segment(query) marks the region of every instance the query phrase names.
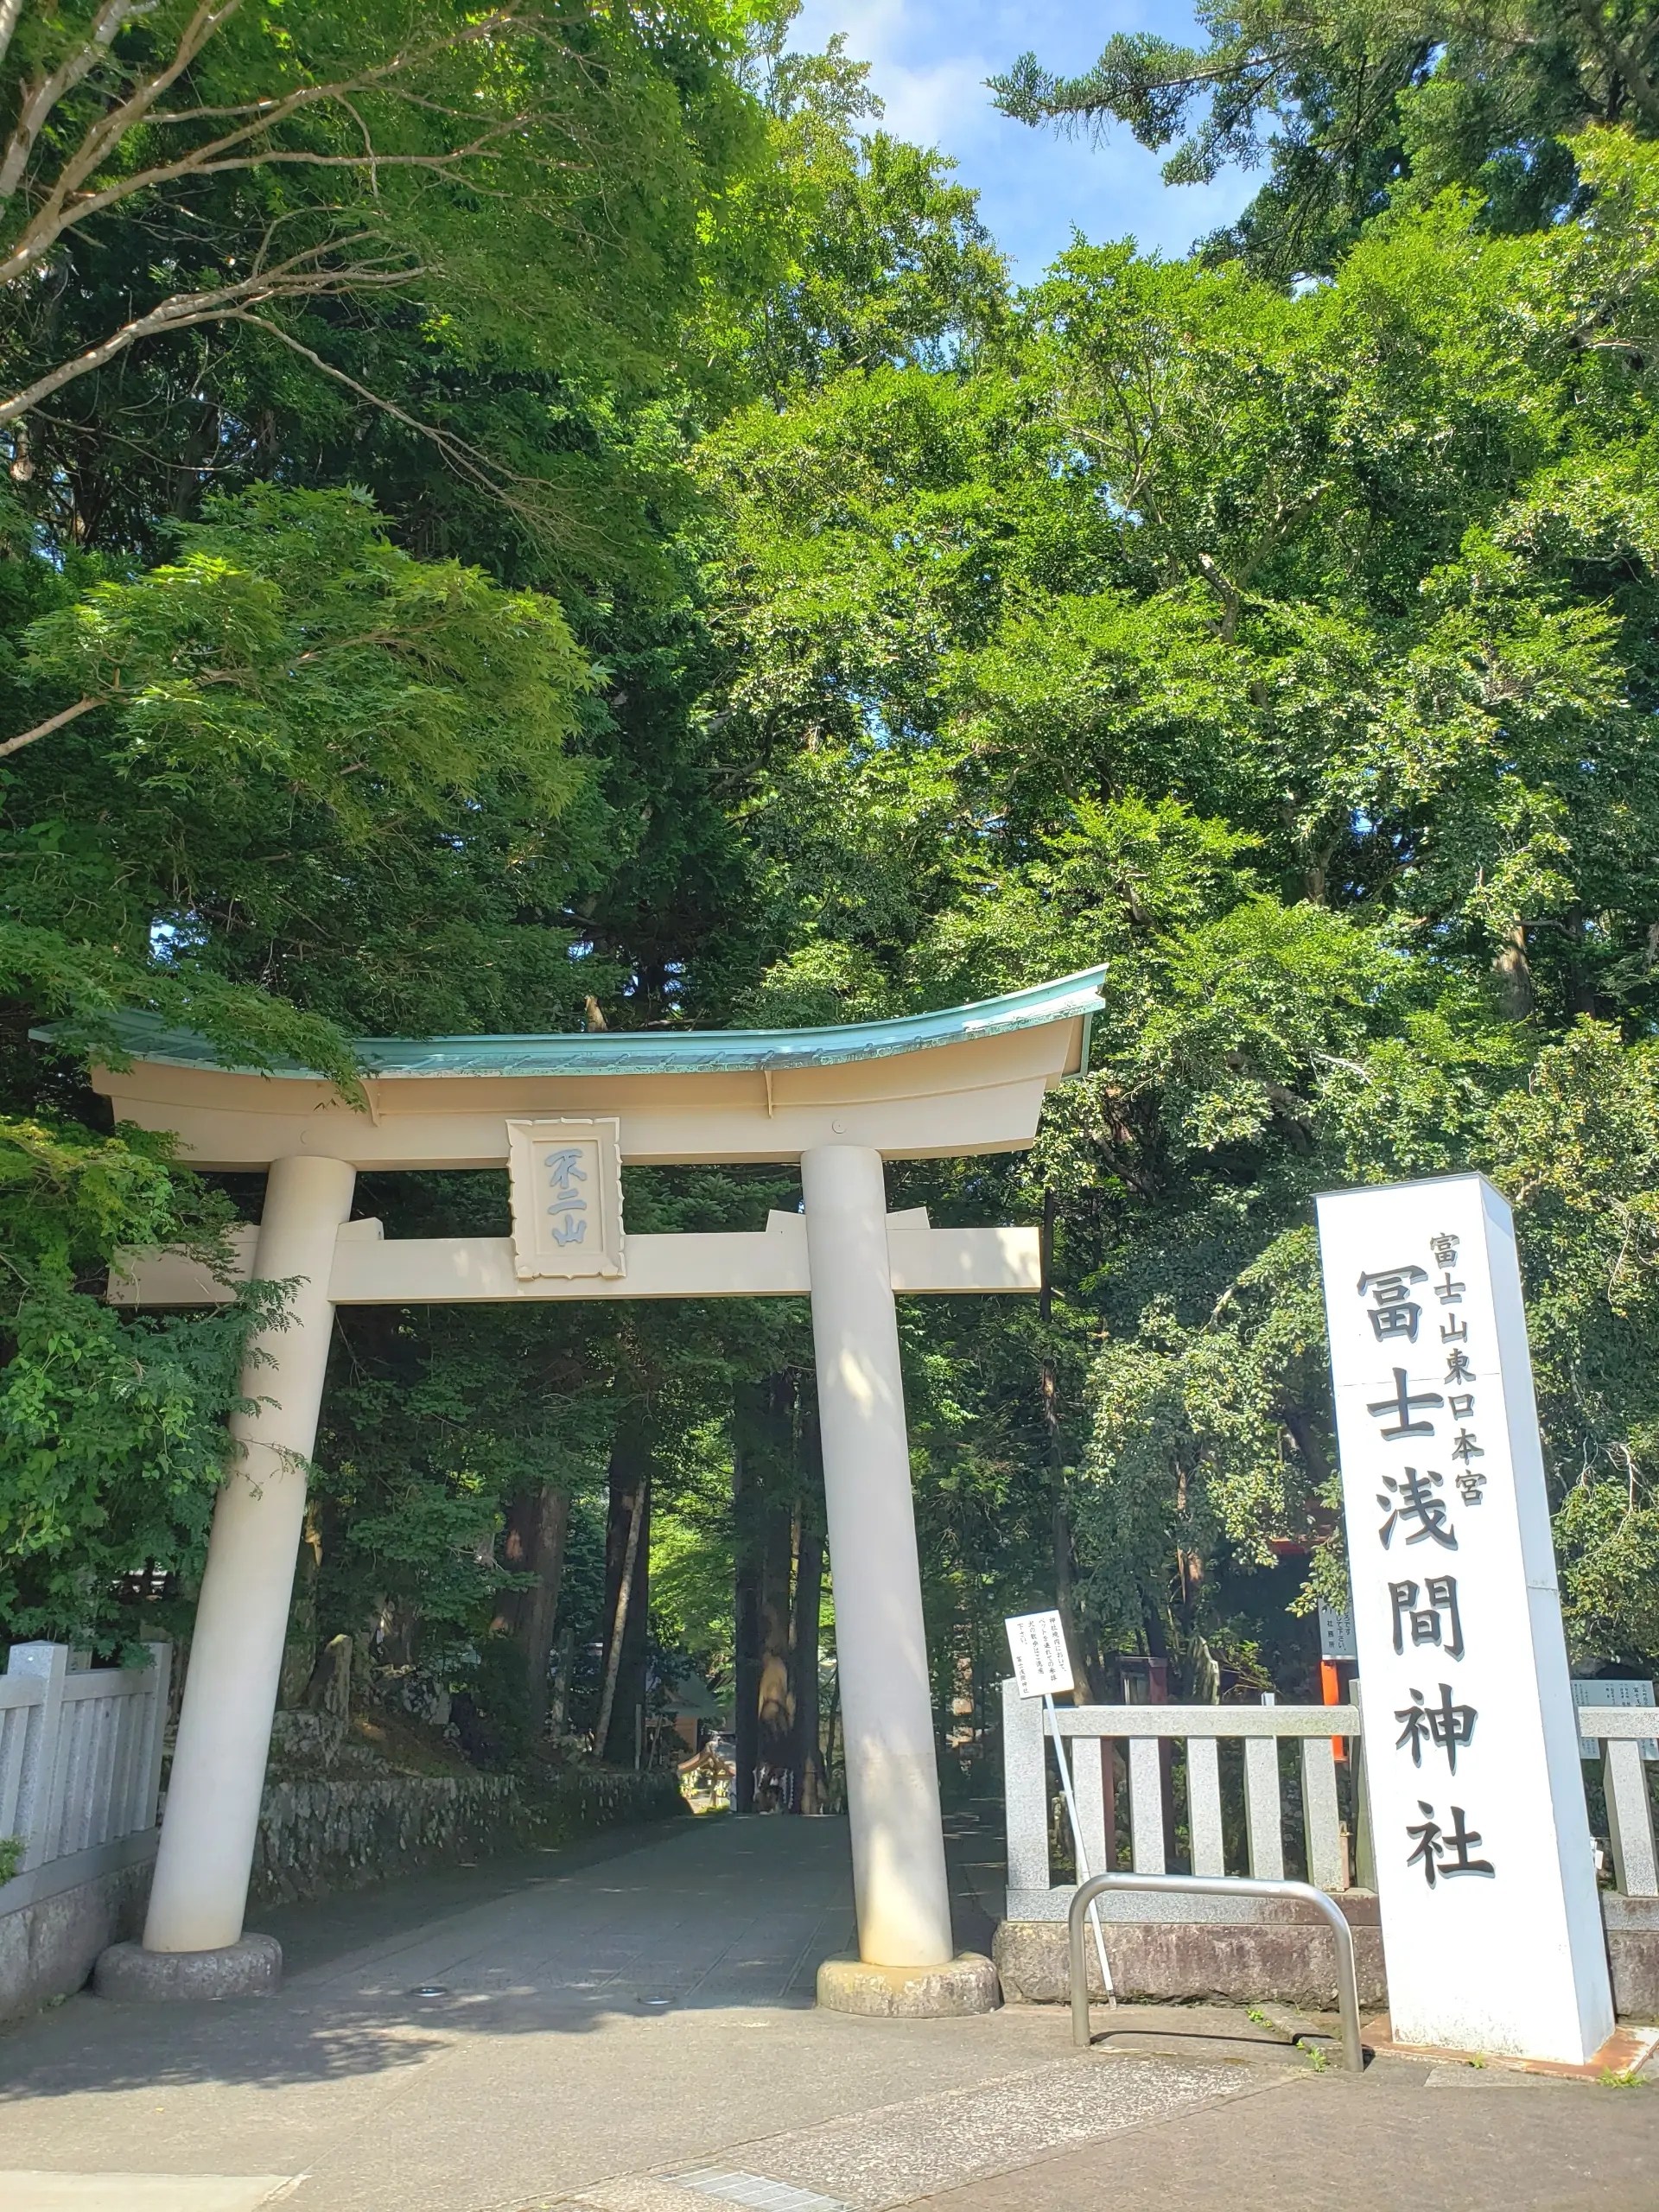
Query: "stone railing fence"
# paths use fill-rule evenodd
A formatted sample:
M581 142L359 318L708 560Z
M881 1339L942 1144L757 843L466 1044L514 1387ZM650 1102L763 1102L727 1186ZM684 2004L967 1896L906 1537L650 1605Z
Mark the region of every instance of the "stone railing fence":
M13 1643L0 1685L0 1848L10 1878L0 1883L0 1915L103 1872L144 1847L155 1830L171 1658L169 1645L150 1644L149 1665L128 1669L92 1669L61 1644Z
M1355 1706L1121 1705L1057 1709L1053 1719L1071 1756L1085 1854L1091 1874L1118 1864L1109 1856L1103 1742L1123 1745L1128 1771L1130 1864L1136 1873L1173 1872L1174 1838L1166 1832L1175 1755L1183 1764L1191 1873L1281 1879L1287 1875L1280 1745L1288 1739L1298 1744L1303 1865L1293 1870L1318 1887L1338 1893L1355 1880L1338 1807L1334 1739L1360 1738L1361 1711ZM1038 1700L1020 1699L1011 1680L1003 1688L1009 1920L1064 1920L1074 1886L1052 1878L1049 1841L1057 1775L1049 1749L1050 1725ZM1577 1713L1580 1734L1599 1743L1618 1896L1638 1899L1659 1897L1659 1857L1645 1758L1659 1733L1659 1707L1584 1706ZM1226 1864L1220 1745L1231 1739L1242 1743L1242 1813L1232 1830L1243 1840L1243 1863Z
M1108 1854L1107 1786L1100 1745L1120 1742L1127 1755L1130 1866L1143 1875L1172 1872L1175 1838L1167 1831L1177 1752L1184 1768L1190 1863L1181 1870L1205 1876L1243 1875L1275 1881L1287 1878L1280 1745L1287 1738L1298 1744L1303 1859L1294 1872L1319 1888L1338 1892L1350 1884L1332 1739L1357 1737L1361 1716L1354 1706L1123 1705L1057 1708L1052 1722L1069 1749L1085 1858L1091 1875L1117 1866L1116 1852ZM1064 1922L1075 1885L1053 1881L1050 1859L1051 1807L1057 1776L1049 1748L1050 1724L1040 1702L1021 1699L1012 1680L1003 1684L1003 1724L1007 1834L1007 1919ZM1229 1866L1224 1791L1239 1791L1232 1831L1243 1843ZM1221 1745L1236 1741L1242 1745L1239 1781L1222 1773ZM1136 1910L1157 1911L1154 1898Z
M1052 1727L1066 1743L1090 1874L1118 1869L1126 1811L1128 1859L1135 1873L1304 1879L1331 1894L1354 1932L1363 2003L1387 2002L1381 1934L1366 1840L1361 1707L1117 1705L1057 1709ZM1332 2002L1326 1942L1294 1911L1231 1894L1194 1898L1122 1892L1099 1900L1118 1993L1173 2001L1207 1996L1240 2002L1272 1995L1305 2005ZM1056 1815L1058 1781L1048 1719L1039 1701L1020 1700L1011 1681L1002 1687L1008 1868L1006 1915L993 1947L1006 1994L1038 2000L1061 2001L1068 1992L1064 1925L1076 1885L1056 1878L1055 1847L1070 1859L1071 1840ZM1646 2018L1659 2012L1659 1875L1649 1753L1659 1737L1659 1706L1579 1707L1579 1732L1600 1755L1584 1764L1604 1785L1614 1883L1600 1894L1615 1999L1621 2015ZM1110 1793L1119 1770L1110 1745L1121 1746L1128 1803Z
M1659 1733L1659 1707L1583 1707L1578 1710L1580 1736L1599 1742L1617 1894L1631 1898L1659 1898L1659 1859L1656 1855L1652 1805L1643 1760Z

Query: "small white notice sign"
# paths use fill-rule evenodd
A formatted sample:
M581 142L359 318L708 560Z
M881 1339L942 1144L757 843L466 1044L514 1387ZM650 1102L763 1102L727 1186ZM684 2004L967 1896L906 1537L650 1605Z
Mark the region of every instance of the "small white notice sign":
M1058 1693L1073 1693L1075 1686L1061 1615L1057 1609L1005 1618L1018 1694L1022 1698L1043 1698L1073 1839L1078 1884L1090 1876L1072 1777L1055 1716L1052 1698ZM1113 2003L1116 2003L1097 1899L1089 1906L1103 1988Z
M1061 1617L1057 1610L1007 1618L1006 1624L1018 1694L1024 1698L1071 1692L1074 1685Z
M1357 1657L1352 1615L1351 1611L1332 1610L1322 1599L1319 1603L1318 1612L1320 1637L1321 1658L1328 1660L1354 1660Z
M1467 1175L1323 1196L1318 1208L1376 1863L1393 2035L1401 2043L1584 2063L1613 2031L1613 2013L1560 1611L1513 1224L1507 1202L1483 1177Z

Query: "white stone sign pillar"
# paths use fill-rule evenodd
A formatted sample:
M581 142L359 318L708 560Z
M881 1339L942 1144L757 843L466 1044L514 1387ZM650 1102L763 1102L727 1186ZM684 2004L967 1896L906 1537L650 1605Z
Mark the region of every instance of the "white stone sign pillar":
M1560 1612L1512 1218L1506 1201L1482 1176L1466 1175L1321 1196L1318 1207L1380 1906L1394 2038L1402 2043L1583 2063L1611 2033L1614 2018Z

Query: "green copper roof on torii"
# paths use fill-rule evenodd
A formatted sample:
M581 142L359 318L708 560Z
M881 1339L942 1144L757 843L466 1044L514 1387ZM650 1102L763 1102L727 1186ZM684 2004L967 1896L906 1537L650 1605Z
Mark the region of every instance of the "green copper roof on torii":
M662 1030L404 1039L364 1037L352 1040L364 1074L380 1077L573 1077L681 1074L830 1065L886 1057L1081 1018L1087 1023L1102 1005L1099 988L1106 969L1100 967L966 1006L872 1021L791 1030ZM185 1067L263 1073L279 1077L315 1080L316 1071L284 1059L260 1070L221 1059L208 1039L188 1029L168 1027L154 1017L126 1014L111 1025L123 1048L136 1060ZM32 1036L51 1042L51 1030L35 1030Z

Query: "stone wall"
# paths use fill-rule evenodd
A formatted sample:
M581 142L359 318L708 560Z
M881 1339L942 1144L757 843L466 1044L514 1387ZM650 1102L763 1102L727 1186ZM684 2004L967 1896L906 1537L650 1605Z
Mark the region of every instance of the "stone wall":
M264 1797L250 1904L294 1903L381 1881L423 1867L476 1859L531 1842L556 1843L576 1834L668 1817L685 1810L675 1776L575 1770L530 1787L512 1777L477 1774L427 1777L335 1772L268 1780Z
M1621 2017L1641 2021L1659 2020L1659 1898L1626 1896L1605 1892L1602 1899L1616 2008Z
M526 1804L540 1840L554 1840L620 1825L640 1824L686 1815L690 1812L674 1770L659 1770L637 1773L614 1770L576 1768L560 1772L528 1786Z
M352 1774L268 1781L262 1804L250 1905L297 1902L385 1880L396 1873L488 1855L519 1841L526 1823L516 1783L510 1777L482 1775L443 1777L363 1777Z
M140 1935L156 1848L152 1832L52 1864L5 1886L14 1902L0 1913L0 2025L11 2024L82 1986L104 1947Z
M1226 1901L1224 1922L1190 1911L1185 1919L1168 1917L1169 1900L1128 1895L1113 1900L1105 1929L1108 1955L1118 1997L1154 2002L1281 2002L1314 2011L1335 2009L1333 1940L1322 1924L1296 1916L1298 1909L1266 1901ZM1602 1893L1615 2006L1621 2020L1659 2020L1659 1899ZM992 1950L1007 2001L1060 2004L1070 1999L1066 1927L1063 1921L1003 1921L997 1928ZM1360 2004L1367 2012L1387 2008L1387 1987L1376 1899L1370 1892L1350 1891L1337 1897L1354 1934ZM1104 1995L1091 1932L1084 1944L1091 1990Z
M1178 1916L1166 1897L1124 1896L1111 1899L1104 1936L1116 1995L1122 1999L1166 2003L1212 2002L1243 2005L1270 1999L1317 2011L1336 2008L1335 1938L1325 1923L1301 1916L1300 1909L1266 1900L1205 1900ZM1066 1923L1046 1920L1000 1923L992 1950L1007 2000L1058 2004L1070 1999ZM1337 1899L1354 1934L1360 2003L1370 2010L1386 2005L1386 1989L1376 1900L1370 1892L1350 1891ZM1091 1930L1085 1944L1091 1989L1104 1995Z
M684 1809L675 1774L547 1766L522 1777L480 1773L454 1758L448 1771L414 1771L411 1764L450 1758L446 1745L365 1738L334 1711L282 1710L275 1716L250 1897L251 1907L296 1902L379 1882L419 1868L477 1859L531 1842L556 1843L582 1833L661 1818Z
M479 1859L532 1841L544 1844L612 1827L656 1821L686 1810L674 1776L577 1770L552 1776L527 1792L514 1777L470 1773L429 1777L365 1771L354 1764L311 1774L297 1770L303 1731L290 1728L281 1747L283 1769L266 1781L249 1909L305 1900L385 1880L419 1868ZM103 1948L141 1935L157 1838L155 1829L19 1877L4 1886L5 1907L0 1910L0 2027L22 2019L82 1987Z

